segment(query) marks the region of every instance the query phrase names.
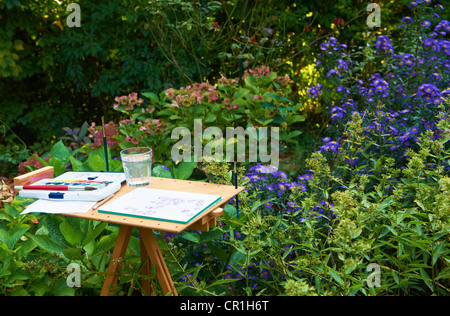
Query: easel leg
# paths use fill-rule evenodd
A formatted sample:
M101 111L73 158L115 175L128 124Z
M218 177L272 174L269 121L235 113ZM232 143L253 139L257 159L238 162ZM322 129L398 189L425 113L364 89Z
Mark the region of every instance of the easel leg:
M141 262L147 261L143 266L141 271L143 275L148 276L150 273L151 261L148 254L144 243L141 236L140 242L141 260ZM143 280L142 283L142 287L144 291L147 296L152 296L151 281L147 280Z
M123 258L124 258L130 238L132 233L133 227L125 225L121 225L112 256L110 263L108 267L107 274L103 286L101 293L101 296L109 296L111 292L111 288L117 283L119 273Z
M150 259L151 263L155 265L155 271L160 284L162 289L165 294L171 293L172 296L176 296L178 295L172 280L168 269L152 229L140 228L139 229L141 241L141 246L143 245ZM141 252L142 254L142 247Z

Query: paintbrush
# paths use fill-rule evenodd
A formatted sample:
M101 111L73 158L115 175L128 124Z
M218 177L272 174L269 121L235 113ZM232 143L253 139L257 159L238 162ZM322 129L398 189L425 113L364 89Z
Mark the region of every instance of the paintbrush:
M109 171L109 163L108 152L108 148L106 134L104 119L104 115L102 118L103 140L105 156L106 170L108 173Z

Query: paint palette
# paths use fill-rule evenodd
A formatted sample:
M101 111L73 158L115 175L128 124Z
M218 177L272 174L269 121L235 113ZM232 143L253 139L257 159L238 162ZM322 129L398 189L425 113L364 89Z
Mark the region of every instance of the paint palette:
M32 184L35 185L58 185L94 187L98 188L97 190L89 191L67 191L61 192L42 190L23 190L19 191L19 196L28 198L57 200L88 201L98 201L103 199L118 191L125 180L125 173L109 172L67 172L54 179L44 179Z

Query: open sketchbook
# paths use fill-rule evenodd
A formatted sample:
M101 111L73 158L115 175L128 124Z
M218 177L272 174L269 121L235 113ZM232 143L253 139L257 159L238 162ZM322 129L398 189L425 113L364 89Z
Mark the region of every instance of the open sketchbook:
M102 213L135 217L157 220L186 224L199 215L221 200L220 196L215 195L192 193L177 191L173 191L145 188L138 188L107 204L101 207L98 211Z

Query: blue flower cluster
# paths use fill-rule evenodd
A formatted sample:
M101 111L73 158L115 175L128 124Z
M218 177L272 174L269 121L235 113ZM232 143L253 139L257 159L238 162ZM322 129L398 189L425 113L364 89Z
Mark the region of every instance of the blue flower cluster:
M375 49L376 47L378 54L380 49L386 52L387 55L388 53L393 54L394 52L394 50L389 38L388 37L384 35L380 35L377 39L377 40L375 44Z
M347 112L348 113L352 113L355 109L356 104L354 100L350 98L349 99L345 99L340 101L338 105L332 107L331 110L327 106L326 109L330 111L331 115L332 122L338 121L343 119ZM346 94L348 92L343 90L348 90L348 88L342 87L338 87L338 92L342 92Z
M243 182L250 184L248 190L260 192L264 192L264 196L261 196L262 200L270 200L270 198L275 198L282 202L287 199L294 190L306 191L307 182L299 181L301 182L290 182L286 173L282 171L279 171L275 166L266 167L260 164L258 164L250 168L248 173L242 178ZM264 205L266 208L281 207L283 206L277 202L273 203L269 201ZM294 204L291 208L295 208Z
M347 48L347 45L345 44L337 44L338 41L336 37L332 36L327 41L320 44L320 49L328 55L332 55L342 50L343 49Z
M385 98L389 96L389 83L385 80L383 79L379 73L376 73L370 78L369 83L370 81L368 90L363 87L362 86L359 90L361 95L368 95L367 102L371 103L375 101L375 96L380 96L381 98Z
M373 138L373 148L393 157L400 166L404 163L400 158L405 158L407 148L417 148L421 133L427 130L433 130L433 138L440 137L441 131L436 127L438 108L449 96L450 70L450 23L446 20L440 20L439 12L445 9L440 3L426 10L415 10L420 6L429 6L431 1L417 1L411 5L414 15L402 17L400 25L407 40L393 41L386 35L377 35L373 46L367 49L372 49L377 57L370 62L377 66L378 72L369 74L363 67L360 72L355 72L353 66L357 62L360 66L364 60L352 60L356 57L365 56L360 54L348 55L345 46L341 44L333 37L320 44L321 53L316 63L318 68L323 68L324 80L335 85L340 98L336 100L334 91L330 93L323 87L320 97L326 99L330 95L334 98L333 105L324 107L329 113L332 124L329 133L340 135L345 125L338 123L350 121L353 113L358 112L364 119L365 134ZM321 152L334 152L339 150L337 144L341 140L336 139L336 143L328 141L318 146ZM352 166L364 164L363 159L354 157L347 160ZM417 31L421 32L421 37L409 37L405 34L413 34ZM415 25L420 25L418 31ZM327 83L326 87L333 86Z
M317 97L321 94L323 85L321 84L317 84L317 85L312 87L308 89L308 93L309 97Z
M330 137L325 137L327 138L323 138L323 140L325 143L324 145L320 146L320 151L329 151L333 152L338 151L339 147L339 143L335 141L331 141Z
M297 222L301 222L313 217L324 219L328 223L334 216L332 209L333 205L329 205L324 199L311 210L302 210L300 206L296 203L297 194L308 190L308 184L312 179L314 174L311 170L307 173L297 176L295 181L290 181L286 173L277 169L273 166L267 167L258 164L249 169L249 171L242 180L246 183L247 191L255 195L257 200L266 201L263 205L266 214L276 214L287 215ZM337 151L339 147L338 143L328 138L324 138L325 145L323 146L323 150L328 151Z
M424 84L420 86L419 85L418 91L416 94L417 97L422 100L428 103L432 103L437 105L443 102L445 99L442 93L441 92L435 85L431 84Z

